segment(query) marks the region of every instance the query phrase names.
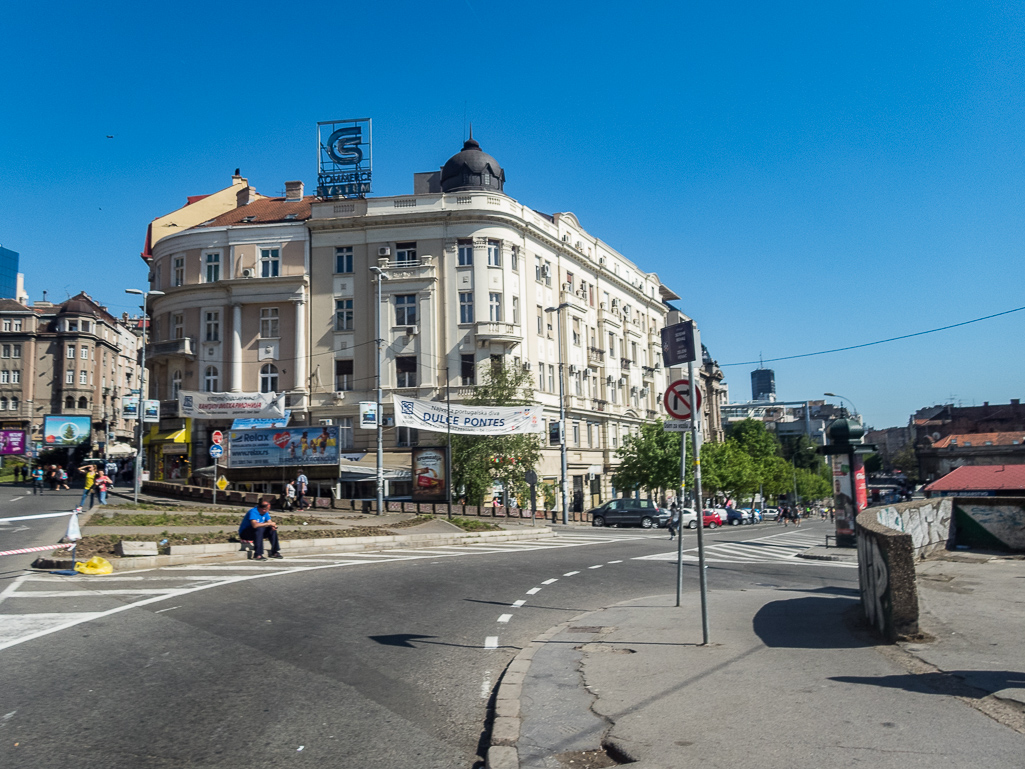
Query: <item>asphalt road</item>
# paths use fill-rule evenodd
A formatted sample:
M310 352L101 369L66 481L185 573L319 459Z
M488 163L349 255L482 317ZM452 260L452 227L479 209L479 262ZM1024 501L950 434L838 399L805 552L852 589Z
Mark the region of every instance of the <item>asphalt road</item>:
M314 556L266 564L168 569L108 577L17 576L7 563L0 584L0 627L42 628L0 644L0 765L29 769L74 763L109 767L275 767L284 765L375 768L479 766L487 744L489 700L504 668L519 649L542 632L581 613L632 598L675 592L675 547L664 532L569 527L550 540L479 549L449 548L361 556ZM753 586L856 586L857 570L784 557L782 544L821 543L829 524L807 526L797 533L771 524L720 529L707 536L712 636L715 640L715 593ZM697 568L686 564L686 590L697 590ZM692 640L700 640L700 617L694 617ZM686 548L696 546L694 531L685 533Z

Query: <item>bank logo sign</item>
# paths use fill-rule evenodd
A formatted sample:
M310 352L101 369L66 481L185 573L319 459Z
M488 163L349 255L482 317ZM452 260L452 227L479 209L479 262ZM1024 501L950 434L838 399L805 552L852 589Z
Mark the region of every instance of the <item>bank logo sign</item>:
M372 123L370 118L318 122L318 196L322 198L362 198L371 192L372 166Z

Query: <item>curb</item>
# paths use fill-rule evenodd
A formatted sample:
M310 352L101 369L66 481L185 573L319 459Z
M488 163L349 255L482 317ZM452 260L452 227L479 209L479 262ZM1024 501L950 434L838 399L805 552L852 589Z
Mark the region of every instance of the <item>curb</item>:
M797 557L809 560L856 562L857 560L856 556L837 556L801 553L797 553Z
M361 552L371 550L386 550L411 546L426 547L448 545L486 544L490 542L498 542L551 537L555 534L547 527L539 527L524 531L510 531L464 532L449 534L419 534L317 539L309 540L282 540L281 545L292 555L309 555L327 553ZM207 545L174 546L170 555L140 556L110 560L115 572L157 568L175 565L231 562L248 560L248 553L239 549L239 542ZM31 568L46 571L56 568L65 568L66 561L39 560Z
M495 696L494 719L492 727L490 744L486 757L486 769L520 769L517 745L521 728L520 705L522 687L530 668L534 656L548 641L583 618L603 610L599 609L584 612L546 631L524 647L509 664L504 672Z

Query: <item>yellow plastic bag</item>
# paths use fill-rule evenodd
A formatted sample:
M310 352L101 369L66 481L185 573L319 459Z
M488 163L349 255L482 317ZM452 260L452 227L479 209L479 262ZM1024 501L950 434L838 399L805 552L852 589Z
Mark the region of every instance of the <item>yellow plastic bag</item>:
M103 558L98 556L94 556L86 562L76 562L74 566L75 571L89 575L110 575L113 571L112 563Z

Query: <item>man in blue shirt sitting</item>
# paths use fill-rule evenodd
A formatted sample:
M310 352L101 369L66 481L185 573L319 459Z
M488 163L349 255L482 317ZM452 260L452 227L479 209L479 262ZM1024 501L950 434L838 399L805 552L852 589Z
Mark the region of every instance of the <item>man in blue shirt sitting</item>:
M239 539L246 541L252 541L254 545L254 560L262 561L267 559L263 554L263 542L265 538L269 538L271 548L269 558L281 559L276 523L271 520L270 512L270 502L266 500L261 500L256 507L249 510L241 523L239 530Z

